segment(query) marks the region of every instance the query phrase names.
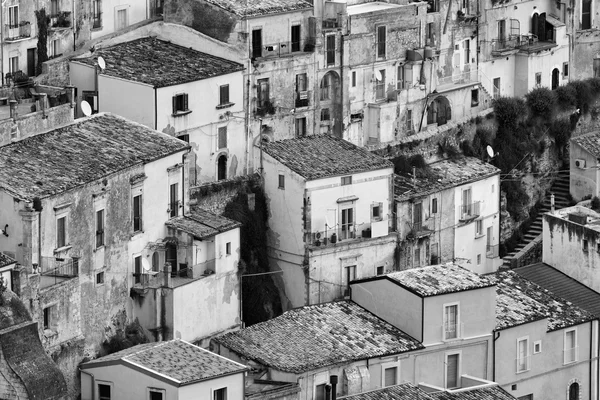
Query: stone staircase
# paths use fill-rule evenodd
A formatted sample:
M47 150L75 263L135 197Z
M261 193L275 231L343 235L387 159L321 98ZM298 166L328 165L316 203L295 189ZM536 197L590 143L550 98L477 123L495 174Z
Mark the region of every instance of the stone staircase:
M539 213L535 221L530 226L528 230L524 233L522 241L509 253L503 258L503 263L502 268L511 268L511 261L517 253L524 249L526 246L542 233L542 218L544 213L550 211L551 203L551 194L554 194L555 198L555 209L560 209L568 206L570 197L569 194L569 170L564 171L560 171L555 175L555 179L549 193L544 200Z

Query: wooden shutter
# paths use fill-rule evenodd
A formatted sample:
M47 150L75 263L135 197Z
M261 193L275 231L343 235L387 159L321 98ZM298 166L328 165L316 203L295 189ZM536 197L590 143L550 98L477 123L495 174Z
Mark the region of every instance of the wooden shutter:
M188 109L188 94L183 94L183 111L187 111Z
M456 388L458 385L458 372L459 354L454 354L447 357L447 371L446 388Z
M385 371L385 379L384 383L385 387L395 385L397 384L396 380L397 376L397 367L394 367L390 368L386 368Z

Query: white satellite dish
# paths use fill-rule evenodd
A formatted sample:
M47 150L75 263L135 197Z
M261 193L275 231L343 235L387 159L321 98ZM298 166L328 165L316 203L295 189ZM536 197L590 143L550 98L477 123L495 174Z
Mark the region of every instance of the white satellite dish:
M152 268L150 264L146 258L142 257L141 264L142 264L142 268L144 273L147 273L152 271Z
M97 60L99 68L103 70L106 68L106 64L104 59L102 58L104 57L99 56Z
M493 148L489 145L486 147L487 153L491 159L492 158L494 157L494 152Z
M80 106L81 108L81 110L86 117L91 115L92 113L92 109L90 105L86 100L82 101Z
M383 79L383 78L380 71L378 70L376 70L375 73L375 77L377 81L382 81Z

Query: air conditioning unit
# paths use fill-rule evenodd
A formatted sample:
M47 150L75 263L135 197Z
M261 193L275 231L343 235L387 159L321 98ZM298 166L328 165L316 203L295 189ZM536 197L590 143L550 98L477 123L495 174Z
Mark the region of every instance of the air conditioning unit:
M584 169L586 166L586 161L583 159L576 159L575 161L575 165L577 168Z

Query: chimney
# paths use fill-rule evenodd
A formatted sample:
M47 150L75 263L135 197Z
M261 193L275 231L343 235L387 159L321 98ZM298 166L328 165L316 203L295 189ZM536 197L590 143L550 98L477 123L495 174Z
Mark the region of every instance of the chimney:
M171 270L171 264L167 261L164 265L163 272L164 276L163 277L163 287L171 288L173 287L172 283Z
M338 376L336 375L332 375L331 374L330 379L332 394L332 400L336 400L337 398L337 390Z
M18 104L16 100L9 100L9 106L10 114L10 118L15 119L17 116L17 104Z

